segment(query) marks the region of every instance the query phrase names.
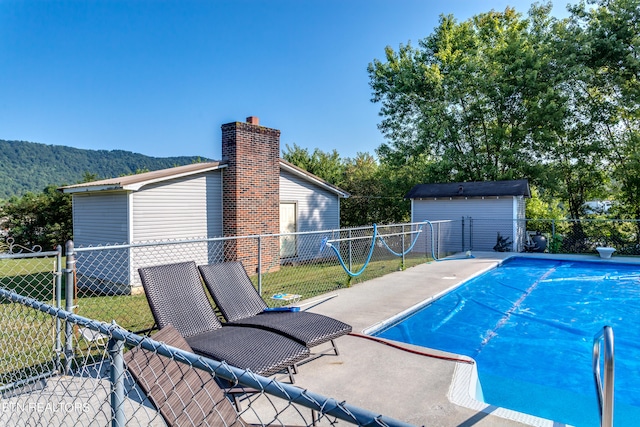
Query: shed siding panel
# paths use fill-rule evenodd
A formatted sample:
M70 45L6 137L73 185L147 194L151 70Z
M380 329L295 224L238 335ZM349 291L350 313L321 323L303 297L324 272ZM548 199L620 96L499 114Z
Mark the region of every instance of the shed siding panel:
M220 236L222 232L221 180L219 172L214 171L207 174L177 179L146 186L141 190L133 194L133 241L138 242L154 240L181 239L200 237L213 237Z
M73 221L74 241L75 247L83 247L100 245L128 243L128 196L126 192L112 192L114 193L91 194L73 194Z
M441 199L433 200L413 200L412 222L417 222L425 220L443 220L447 219L461 221L464 216L465 225L464 248L480 251L491 251L497 242L497 233L504 237L508 237L514 243L514 197L508 197L492 198L488 197L483 199L457 199L445 200ZM462 238L462 226L453 229L449 238L455 243L453 247L461 248Z

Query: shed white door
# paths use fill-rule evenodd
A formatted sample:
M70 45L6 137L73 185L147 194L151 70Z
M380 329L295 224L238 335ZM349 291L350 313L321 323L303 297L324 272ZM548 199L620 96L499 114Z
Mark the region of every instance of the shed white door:
M296 203L280 203L280 234L291 233L295 233L297 230L297 208ZM283 258L293 257L297 255L296 247L297 249L296 235L282 235L280 238L280 256Z

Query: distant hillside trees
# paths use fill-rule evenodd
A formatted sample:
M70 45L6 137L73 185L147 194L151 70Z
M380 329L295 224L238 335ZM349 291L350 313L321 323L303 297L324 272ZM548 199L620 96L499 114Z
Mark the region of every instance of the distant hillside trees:
M105 151L83 150L25 142L0 140L0 159L4 159L3 167L0 171L0 198L5 197L9 199L0 203L0 226L5 236L13 238L15 243L28 247L39 246L44 250L50 250L59 244L64 245L66 241L73 238L72 209L72 197L56 189L70 182L90 182L106 177L123 176L203 161L202 157L191 157L155 158L123 151ZM37 186L45 190L32 189ZM43 181L47 184L39 186Z
M141 170L157 170L202 161L201 157L193 156L157 158L120 150L85 150L62 146L47 145L33 142L0 140L0 198L5 200L13 196L21 196L29 192L36 193L51 184L68 184L82 181L85 173L104 178L133 174Z

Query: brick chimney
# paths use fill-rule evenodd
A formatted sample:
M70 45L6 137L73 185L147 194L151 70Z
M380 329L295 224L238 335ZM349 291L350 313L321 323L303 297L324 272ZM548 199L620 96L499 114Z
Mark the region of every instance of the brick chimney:
M223 171L223 236L241 236L279 233L279 185L280 131L260 126L258 117L250 116L244 122L234 122L222 125L222 160L227 162L228 166ZM229 241L225 249L225 260L241 260L249 274L257 270L258 239L241 239L237 241ZM279 238L262 238L261 253L263 268L279 264L279 245Z

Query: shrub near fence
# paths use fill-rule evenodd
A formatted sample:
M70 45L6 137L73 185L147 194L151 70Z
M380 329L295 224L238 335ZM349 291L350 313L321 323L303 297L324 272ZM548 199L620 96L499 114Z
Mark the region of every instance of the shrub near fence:
M605 246L615 247L617 255L640 255L640 221L636 220L603 219L557 220L547 220L538 219L534 220L525 220L527 230L539 231L548 238L548 253L568 253L572 254L597 253L596 247Z

